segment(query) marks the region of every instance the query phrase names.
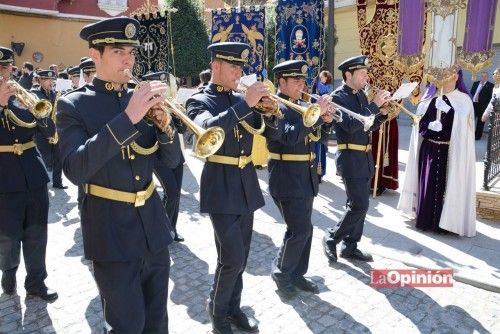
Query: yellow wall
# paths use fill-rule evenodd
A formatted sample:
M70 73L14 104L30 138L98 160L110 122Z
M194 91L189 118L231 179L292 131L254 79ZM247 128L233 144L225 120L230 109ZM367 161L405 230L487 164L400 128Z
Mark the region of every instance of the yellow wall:
M356 10L356 6L349 6L336 9L335 8L334 19L337 31L338 42L335 51L335 66L347 58L351 57L360 53L360 48ZM466 10L464 9L459 11L459 19L457 25L457 45L462 47L466 17ZM500 1L497 4L497 12L496 21L493 39L493 44L500 44ZM373 2L367 7L367 21L370 21L374 13L374 6ZM341 73L336 69L334 75L335 79L341 79ZM429 28L427 31L427 37L431 33ZM426 48L428 48L429 44L426 40Z
M88 50L87 43L78 37L81 28L90 22L64 20L55 18L49 18L32 16L14 15L0 12L0 45L11 48L11 41L20 42L24 42L25 46L20 57L15 54L15 65L21 66L24 61L30 61L36 67L46 69L52 64L57 64L61 68L79 64L81 56L88 56ZM44 56L41 62L37 63L33 60L32 56L35 51L41 52Z

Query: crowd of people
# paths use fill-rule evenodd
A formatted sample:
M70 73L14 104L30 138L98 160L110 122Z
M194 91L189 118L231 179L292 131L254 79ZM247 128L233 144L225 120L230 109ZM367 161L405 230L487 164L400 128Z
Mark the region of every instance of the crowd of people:
M185 240L176 230L184 163L179 135L186 131L186 122L164 112L164 97L168 89L163 71L142 76L143 82L132 90L129 86L138 41L139 21L122 17L102 20L84 27L79 36L89 44L89 58L82 58L79 64L59 73L56 68L34 70L32 63L24 62L21 74L13 72L13 51L0 46L0 216L0 253L1 285L4 293L13 294L17 290L16 276L22 246L27 274L25 285L27 293L51 302L58 298L57 293L45 285L48 203L48 170L52 170L52 186L63 190L62 173L79 188L78 203L81 221L85 257L93 263L93 274L101 297L106 331L119 333L168 332L167 298L170 269L169 243ZM217 265L206 308L216 334L232 333L232 325L250 332L258 331L257 322L241 310L243 278L249 252L255 211L265 205L252 157L255 135L266 137L268 155L269 191L286 227L282 243L272 264L271 277L284 298L294 298L300 290L319 294L317 285L307 277L313 231L312 210L326 166L327 140L334 131L337 140L336 169L344 184L347 198L346 209L340 220L324 232L323 247L327 260L334 264L339 256L349 260L372 261L372 256L359 248L369 204L370 184L375 168L371 150L371 133L387 120L391 93L380 89L370 102L363 91L369 80L369 58L357 56L344 60L338 67L343 77L343 84L333 91L332 74L322 70L315 87L318 110L313 123L308 125L292 105L299 105L305 90L307 63L302 60L288 60L273 67L279 97L292 104L279 104L263 82L253 83L242 95L237 88L251 48L245 43L223 42L210 44L211 68L201 73L199 91L186 101L185 109L191 121L205 129L221 128L226 136L215 153L207 156L200 182L200 212L208 214L213 226L217 257ZM451 80L439 90L430 85L417 111L423 118L413 131L407 173L399 205L401 211L415 217L417 229L473 236L475 232L474 138L480 139L483 129L482 124L491 110L491 95L499 90L488 83L484 72L469 94L463 83L462 71L457 68ZM49 112L37 113L33 104L20 99L20 90L12 84L13 80L37 97L34 102L49 101L53 107ZM347 115L338 120L332 102L373 121L369 124ZM71 80L70 90L57 92L53 89L55 78ZM163 200L156 193L153 173L164 188ZM500 73L497 68L495 79L500 83Z

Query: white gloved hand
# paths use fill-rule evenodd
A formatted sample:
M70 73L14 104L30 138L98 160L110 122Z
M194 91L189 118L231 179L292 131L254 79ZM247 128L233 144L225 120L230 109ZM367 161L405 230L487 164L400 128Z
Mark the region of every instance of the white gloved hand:
M440 132L442 129L442 123L440 121L436 120L437 121L430 122L428 126L428 129L436 132Z

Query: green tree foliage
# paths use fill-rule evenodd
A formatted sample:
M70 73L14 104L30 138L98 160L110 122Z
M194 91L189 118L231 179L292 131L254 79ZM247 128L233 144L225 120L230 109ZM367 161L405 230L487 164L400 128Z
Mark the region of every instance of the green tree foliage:
M207 68L210 60L209 53L207 49L209 42L206 25L202 17L199 2L198 0L166 0L168 6L177 10L171 14L172 32L172 37L174 48L175 74L179 77L197 77L201 71Z
M268 71L268 79L272 81L274 80L274 76L272 70L275 65L276 36L276 10L275 6L265 6L266 24L266 48L267 58L266 67Z

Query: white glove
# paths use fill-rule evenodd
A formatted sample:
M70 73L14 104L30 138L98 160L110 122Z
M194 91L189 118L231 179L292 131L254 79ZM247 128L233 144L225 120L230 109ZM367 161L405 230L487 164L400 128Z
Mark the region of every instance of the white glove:
M428 126L428 129L436 132L440 132L442 129L442 123L440 121L436 120L437 121L430 122Z

